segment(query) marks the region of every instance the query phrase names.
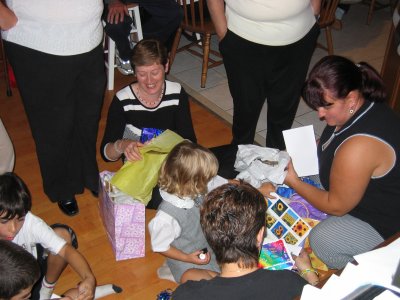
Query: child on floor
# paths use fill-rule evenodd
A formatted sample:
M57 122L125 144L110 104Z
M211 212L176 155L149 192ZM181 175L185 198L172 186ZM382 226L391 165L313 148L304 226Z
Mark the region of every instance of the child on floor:
M18 245L13 243L12 241L0 240L0 300L15 300L30 299L32 287L40 277L40 268L34 256ZM106 296L115 292L116 286L110 284L96 287L95 299ZM79 299L79 291L77 288L73 288L64 293L62 298L58 299L66 300Z
M77 242L76 237L72 229L66 225L60 224L55 224L51 228L41 219L30 212L31 206L31 197L28 189L24 182L14 173L6 173L0 176L0 240L8 240L21 246L38 260L39 264L42 269L43 279L38 281L33 287L31 299L50 299L55 285L62 272L68 264L80 275L81 281L78 287L80 299L93 299L96 282L95 278L86 260L75 248L77 248Z
M183 141L172 149L160 169L159 181L160 193L163 199L154 218L149 222L149 229L153 252L159 252L167 258L167 264L176 282L181 283L191 280L211 279L220 273L219 267L202 231L200 224L200 207L206 193L219 186L229 181L217 175L218 167L218 161L211 151L199 145L187 141ZM264 184L260 189L265 195L275 190L271 184ZM191 268L190 276L182 275Z
M31 294L31 290L34 284L40 277L40 270L35 258L20 246L9 241L5 240L0 240L0 300L4 300L8 299L12 300L29 299Z

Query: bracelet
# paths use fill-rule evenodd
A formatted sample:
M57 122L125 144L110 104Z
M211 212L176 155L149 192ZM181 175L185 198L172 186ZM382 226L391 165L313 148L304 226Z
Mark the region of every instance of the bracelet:
M319 273L313 268L307 268L300 272L300 276L303 277L304 277L305 274L312 272L316 274L318 277L319 275Z
M121 144L122 141L120 140L116 140L118 141L114 142L113 147L115 151L119 154L121 154L125 151L122 151L121 146L120 148Z

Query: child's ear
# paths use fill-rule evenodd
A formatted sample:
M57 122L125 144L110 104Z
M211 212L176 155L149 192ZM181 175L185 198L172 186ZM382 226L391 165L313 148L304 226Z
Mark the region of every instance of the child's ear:
M259 231L257 235L257 244L260 248L261 247L264 240L264 238L265 226L263 226Z

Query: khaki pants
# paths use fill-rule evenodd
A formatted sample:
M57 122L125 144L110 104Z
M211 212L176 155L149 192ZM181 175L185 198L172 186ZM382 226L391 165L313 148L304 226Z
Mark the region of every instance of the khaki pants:
M1 118L0 120L0 174L13 171L15 158L13 146L11 141L3 124Z

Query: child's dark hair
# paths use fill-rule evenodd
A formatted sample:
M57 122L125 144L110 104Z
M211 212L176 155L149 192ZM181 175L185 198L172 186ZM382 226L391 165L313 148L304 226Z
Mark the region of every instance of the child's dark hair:
M22 217L26 215L31 209L32 202L30 193L26 185L15 173L9 172L0 175L0 214L2 219L12 219L17 216Z
M315 109L326 106L328 104L325 100L325 95L328 91L335 99L345 99L350 92L356 90L360 92L365 100L373 102L383 102L386 98L386 93L383 80L375 69L365 62L361 62L357 64L346 58L333 55L324 57L314 66L310 72L309 76L303 87L302 96L305 101L311 108Z
M33 286L40 276L40 271L39 266L35 258L28 252L20 246L9 241L5 240L0 240L0 299L10 299L15 296L23 290Z
M216 256L216 259L219 264L234 263L238 263L240 267L248 268L257 266L260 248L257 238L258 233L265 225L265 220L267 205L264 197L257 189L244 182L238 183L228 183L216 188L207 194L201 210L200 222L206 239Z

